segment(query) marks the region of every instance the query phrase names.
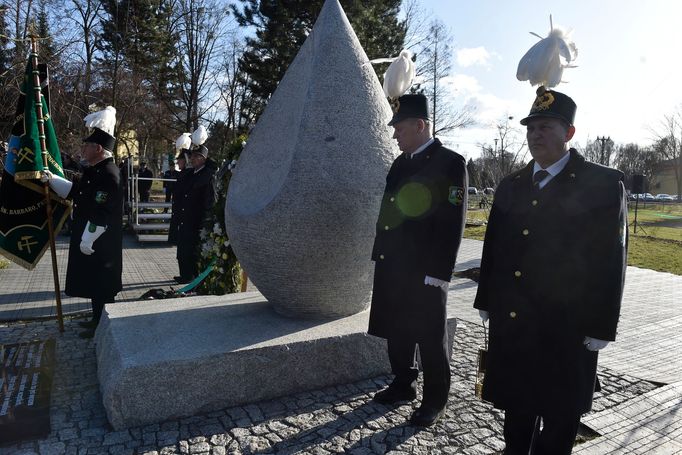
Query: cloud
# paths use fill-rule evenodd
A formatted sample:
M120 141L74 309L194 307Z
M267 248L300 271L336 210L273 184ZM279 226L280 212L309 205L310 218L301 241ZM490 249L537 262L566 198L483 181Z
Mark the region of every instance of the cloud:
M456 56L458 65L462 67L469 67L474 65L489 66L489 60L492 55L482 46L474 48L467 48L459 49Z
M442 78L441 83L445 85L454 96L459 96L468 97L481 92L482 88L478 80L471 76L459 73Z

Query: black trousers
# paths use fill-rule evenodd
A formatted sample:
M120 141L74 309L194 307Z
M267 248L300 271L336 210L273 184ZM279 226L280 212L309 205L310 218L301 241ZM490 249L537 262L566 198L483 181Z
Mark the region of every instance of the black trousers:
M100 321L104 307L106 303L113 303L115 300L115 296L95 296L97 297L92 297L91 302L92 309L93 313L93 319L97 324Z
M178 259L179 273L180 277L186 280L190 280L194 278L198 275L198 264L199 254L195 245L182 245L178 242L177 261Z
M528 455L536 425L537 419L541 418L542 428L533 444L534 448L530 455L569 455L573 447L580 421L580 416L553 415L539 416L516 410L505 410L504 435L506 447L504 455Z
M447 343L447 329L443 335L426 336L411 340L400 338L388 338L388 352L392 370L395 378L391 386L402 387L415 387L418 374L418 369L416 363L416 348L419 344L419 353L423 369L424 381L422 406L438 409L444 408L447 403L451 380L451 375Z

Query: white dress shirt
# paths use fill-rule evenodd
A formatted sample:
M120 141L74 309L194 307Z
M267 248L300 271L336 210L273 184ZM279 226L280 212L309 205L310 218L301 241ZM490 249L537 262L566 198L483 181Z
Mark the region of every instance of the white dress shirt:
M562 158L561 158L556 162L545 169L543 169L549 173L543 180L539 182L539 188L541 189L549 183L549 181L557 175L563 170L567 163L570 157L570 152L567 151ZM543 168L536 162L534 164L533 175Z

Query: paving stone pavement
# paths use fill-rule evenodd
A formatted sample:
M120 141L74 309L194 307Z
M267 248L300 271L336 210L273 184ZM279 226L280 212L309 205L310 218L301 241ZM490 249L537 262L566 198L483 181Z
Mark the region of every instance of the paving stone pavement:
M652 453L652 443L656 444L655 453L682 453L682 381L653 390L606 410L592 413L584 418L583 422L600 433L609 435L608 441L601 438L589 442L579 447L574 453L582 455L597 455L605 453L642 454Z
M8 268L0 270L0 321L28 320L39 318L56 317L56 301L54 289L51 255L48 250L33 270L28 271L13 263ZM140 243L131 235L123 235L123 271L122 275L123 291L117 295L117 301L135 301L146 291L152 288L163 288L168 290L170 286L179 287L172 279L178 272L175 248L166 243ZM56 252L61 292L62 314L76 314L91 311L90 299L66 296L63 291L65 285L66 269L68 259L69 237L60 235L56 240Z
M371 402L372 393L386 384L388 376L175 421L115 432L109 428L99 394L93 343L76 338L75 322L68 318L64 335L58 333L55 321L12 322L0 324L0 343L57 337L58 367L52 399L52 432L47 439L0 447L0 454L23 454L212 453L358 453L447 453L488 454L501 449L501 413L472 397L476 347L483 343L478 312L471 307L477 284L467 279L454 279L450 287L450 299L455 302L458 326L453 367L453 385L446 418L432 429L420 431L406 424L413 407L386 408ZM595 395L594 411L582 420L602 436L577 446L575 454L682 454L680 383L682 376L682 277L628 267L618 340L600 353L600 379L605 390ZM55 315L49 253L31 274L13 266L0 272L0 320ZM124 250L124 289L118 300L136 300L147 288L171 286L169 278L176 274L175 249L166 245L140 245L129 237ZM482 242L463 240L456 271L479 266ZM64 275L69 245L61 238L58 247L60 274ZM65 302L74 315L89 310L89 303L84 299ZM649 412L632 412L648 406ZM621 424L612 426L614 415Z
M313 454L348 453L360 455L371 454L491 454L504 448L501 436L502 413L473 396L477 347L483 343L482 326L459 321L452 364L452 386L445 418L429 429L414 428L406 423L417 402L396 407L384 406L371 401L373 394L387 384L389 377L384 376L267 401L120 431L112 431L107 422L98 387L94 342L77 338L77 319L68 319L62 335L51 321L0 324L0 343L57 337L57 366L54 379L51 414L52 431L47 438L0 447L0 453L10 455L148 454ZM595 398L595 411L605 411L654 390L656 385L601 368L600 373L603 389Z

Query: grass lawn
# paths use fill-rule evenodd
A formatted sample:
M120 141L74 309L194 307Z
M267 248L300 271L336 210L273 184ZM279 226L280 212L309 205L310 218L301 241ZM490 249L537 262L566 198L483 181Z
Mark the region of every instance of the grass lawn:
M630 234L628 256L628 265L681 275L682 275L682 204L676 204L643 204L638 207L637 219L638 223L636 234L634 230L634 204L629 209ZM487 213L483 210L468 210L467 215L468 226L464 230L464 237L483 241L485 233L485 225L476 224L487 219Z
M648 204L639 206L637 212L637 233L634 232L634 206L632 202L629 208L630 234L628 261L629 265L682 275L682 204Z
M628 257L628 265L681 275L682 275L682 241L676 241L651 237L636 235L631 235L629 242Z

